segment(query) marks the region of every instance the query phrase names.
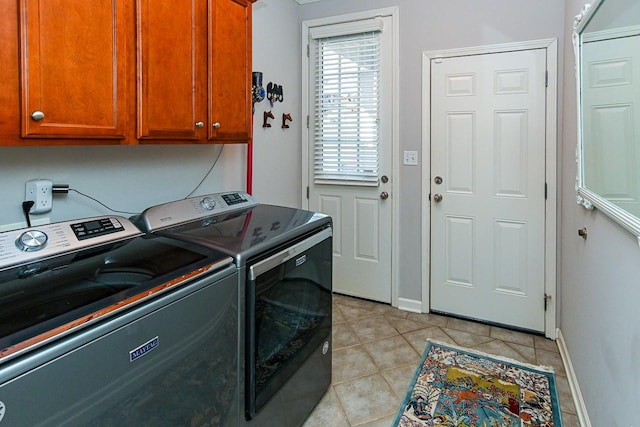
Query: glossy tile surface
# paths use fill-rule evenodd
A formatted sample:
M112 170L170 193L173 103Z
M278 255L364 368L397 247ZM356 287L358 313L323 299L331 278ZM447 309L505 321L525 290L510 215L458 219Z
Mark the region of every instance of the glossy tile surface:
M511 358L522 362L553 367L555 371L564 427L579 426L569 386L556 343L543 337L435 314L410 313L396 309L388 305L335 294L334 299L333 349L333 377L330 389L304 424L304 427L389 426L394 419L425 348L427 338Z

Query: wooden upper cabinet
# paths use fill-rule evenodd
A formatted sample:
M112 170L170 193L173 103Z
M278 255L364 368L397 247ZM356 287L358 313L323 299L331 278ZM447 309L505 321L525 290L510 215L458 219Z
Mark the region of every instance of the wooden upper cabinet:
M138 74L137 89L137 135L139 139L166 139L198 142L199 139L206 142L207 107L206 103L207 77L207 5L205 0L181 2L148 0L138 0L136 5L137 37L137 70Z
M250 136L251 114L250 107L251 3L245 0L197 0L189 2L163 2L148 0L137 0L137 44L138 138L147 143L164 139L197 143L218 142L248 142Z
M251 46L252 42L251 31L251 2L247 0L210 0L209 81L209 139L221 142L248 142L250 138L252 117L251 108Z
M19 0L20 30L21 129L22 137L51 138L124 138L127 124L126 81L127 36L125 0Z
M0 30L0 102L0 145L48 145L222 143L248 142L251 137L251 9L253 0L193 0L185 1L119 0L0 0L0 10L7 21Z

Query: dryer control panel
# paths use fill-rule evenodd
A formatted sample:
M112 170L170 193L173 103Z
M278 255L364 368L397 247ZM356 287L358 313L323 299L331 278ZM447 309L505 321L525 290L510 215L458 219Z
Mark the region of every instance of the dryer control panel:
M135 224L142 230L148 232L152 232L175 226L195 220L228 213L253 207L259 204L252 196L245 192L237 191L231 191L212 194L179 200L147 208L144 212L134 219Z
M54 223L0 233L0 271L17 265L30 263L38 260L73 252L90 247L94 247L127 239L144 234L127 219L117 216L107 216L105 217L97 217Z

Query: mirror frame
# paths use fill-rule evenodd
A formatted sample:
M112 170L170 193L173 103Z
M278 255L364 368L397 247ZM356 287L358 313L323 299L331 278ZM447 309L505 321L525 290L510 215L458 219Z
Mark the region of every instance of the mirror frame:
M576 187L577 203L585 208L589 210L595 208L603 213L632 233L637 238L640 245L640 219L601 196L585 187L583 179L584 175L582 157L583 159L582 120L581 57L581 42L582 38L581 33L589 22L594 14L605 0L595 0L590 4L585 4L580 11L575 17L574 21L572 38L575 57L575 62L577 110L577 139L576 160L577 166Z

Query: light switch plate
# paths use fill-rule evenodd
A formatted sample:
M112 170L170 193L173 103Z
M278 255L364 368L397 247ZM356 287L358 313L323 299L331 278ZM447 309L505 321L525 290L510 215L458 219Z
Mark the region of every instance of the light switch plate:
M418 152L416 151L404 151L404 160L403 164L406 165L411 165L415 166L418 165Z

